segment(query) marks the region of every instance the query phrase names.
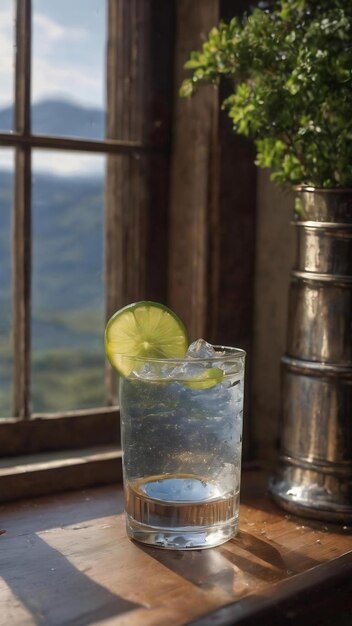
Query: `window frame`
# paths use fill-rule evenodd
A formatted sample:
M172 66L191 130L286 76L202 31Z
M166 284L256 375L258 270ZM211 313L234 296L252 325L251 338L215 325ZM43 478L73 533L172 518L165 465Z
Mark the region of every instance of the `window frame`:
M126 69L117 67L116 48L124 44L124 36L128 38L130 30L139 24L141 45L145 45L142 29L146 28L141 17L151 19L146 8L144 16L139 15L144 9L132 2L126 4L123 0L108 0L107 39L107 137L103 140L94 140L33 134L31 128L31 72L32 0L16 0L15 113L14 132L0 132L0 145L13 147L15 151L12 252L13 256L12 297L13 328L12 332L13 356L13 416L3 420L0 424L0 455L5 456L88 446L98 443L119 445L119 410L116 404L116 378L108 365L106 372L107 406L92 409L67 411L50 414L31 413L30 402L31 339L30 335L31 309L31 150L35 148L98 153L107 155L106 183L106 230L105 234L106 252L105 270L106 286L106 317L129 300L130 287L122 275L126 268L118 267L112 244L117 235L121 238L121 207L116 207L115 190L116 169L115 162L121 156L142 159L154 154L164 156L170 152L168 142L148 141L145 132L138 133L132 125L130 136L123 133L116 111L116 88L118 81L124 80L123 72L131 71L131 59ZM140 95L131 113L139 127L143 128L142 109L145 86L141 73L135 74L130 91ZM135 222L128 227L130 247L136 246L136 234L130 230L141 231ZM144 271L143 258L139 258L135 268L137 279ZM144 285L139 283L133 295L143 297ZM143 216L139 213L137 220L143 223ZM141 107L137 116L135 107Z
M30 219L30 178L28 174L31 148L77 150L107 154L105 237L106 316L129 302L146 298L167 303L182 317L192 337L202 334L216 344L240 345L246 349L250 364L253 336L253 295L255 252L256 173L252 145L231 133L231 125L224 112L220 113L214 92L203 90L188 104L178 98L178 86L183 76L183 65L190 51L196 48L218 18L227 18L248 8L248 0L212 0L205 5L184 0L108 0L107 77L107 135L104 141L37 135L30 133L29 114L30 70L29 66L31 0L17 0L17 52L16 67L27 73L15 86L23 92L24 110L18 112L15 133L0 133L0 145L13 146L19 155L20 172L14 214L21 237L17 281L21 297L17 302L19 319L30 320L30 242L26 241ZM22 412L0 423L0 455L8 455L4 464L0 461L0 501L9 498L2 495L2 487L11 473L11 488L3 492L19 497L121 480L121 453L119 449L119 410L115 403L116 377L108 366L106 371L107 407L53 414L29 414L29 379L18 370ZM27 350L18 355L18 363L25 363L29 356L30 338L21 324L22 343ZM245 457L251 457L249 423L246 419ZM28 473L21 458L17 469L13 466L19 454L27 454ZM37 456L47 457L47 450L54 457L48 467ZM206 193L198 193L203 181L208 181ZM72 465L67 456L70 448ZM61 453L63 466L58 459Z

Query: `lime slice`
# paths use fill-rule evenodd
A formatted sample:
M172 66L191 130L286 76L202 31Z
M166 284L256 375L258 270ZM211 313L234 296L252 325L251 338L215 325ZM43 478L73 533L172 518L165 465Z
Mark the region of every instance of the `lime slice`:
M169 309L161 304L148 301L141 301L127 306L116 312L107 323L105 334L105 348L107 356L112 366L123 376L128 376L136 365L136 360L132 357L159 358L181 358L185 355L188 345L188 339L185 327L179 318Z
M223 380L224 376L224 372L219 368L214 367L212 368L208 368L203 371L198 375L195 376L195 377L184 382L185 386L194 389L207 389L212 387L219 383Z

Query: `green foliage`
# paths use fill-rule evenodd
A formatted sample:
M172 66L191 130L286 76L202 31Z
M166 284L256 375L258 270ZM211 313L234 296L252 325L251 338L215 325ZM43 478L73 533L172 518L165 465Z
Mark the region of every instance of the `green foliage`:
M33 262L31 343L32 347L31 376L32 411L37 412L52 412L104 405L106 401L104 384L105 360L103 336L104 332L104 299L102 273L103 187L100 179L61 178L37 174L35 181L33 199ZM11 210L13 179L9 173L0 170L0 420L11 415L12 378L11 311L11 259L10 248Z
M53 412L78 408L90 408L105 405L104 368L105 360L102 352L93 352L86 349L81 350L66 348L34 352L32 363L32 403L35 411L49 411Z
M240 22L236 17L228 24L222 22L210 32L200 51L192 52L185 66L192 74L181 86L181 95L189 98L202 84L217 84L223 76L232 82L233 92L223 103L233 122L235 132L254 139L257 149L257 165L272 170L272 179L281 184L302 184L320 187L333 187L352 186L352 3L341 0L277 0L269 10L255 9Z

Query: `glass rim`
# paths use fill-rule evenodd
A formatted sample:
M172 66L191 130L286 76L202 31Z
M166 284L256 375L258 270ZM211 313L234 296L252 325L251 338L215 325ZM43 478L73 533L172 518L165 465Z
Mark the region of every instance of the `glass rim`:
M230 362L236 360L240 360L246 358L246 351L240 348L212 344L212 347L219 353L215 355L207 357L194 357L186 358L186 356L182 357L159 357L137 356L133 356L126 354L119 355L119 358L132 360L139 362L147 363L173 364L177 365L191 362L195 364L209 364L209 362Z

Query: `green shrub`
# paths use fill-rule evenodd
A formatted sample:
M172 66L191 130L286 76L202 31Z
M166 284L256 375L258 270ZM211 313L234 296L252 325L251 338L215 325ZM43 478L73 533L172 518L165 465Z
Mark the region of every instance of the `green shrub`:
M193 52L185 66L192 74L181 86L181 96L190 97L202 84L217 84L223 76L233 83L233 91L223 104L233 122L235 132L253 139L257 149L256 165L271 169L273 180L281 184L301 184L319 187L352 187L352 2L348 0L283 0L270 3L270 9L255 9L241 20L235 18L212 29L201 50Z

